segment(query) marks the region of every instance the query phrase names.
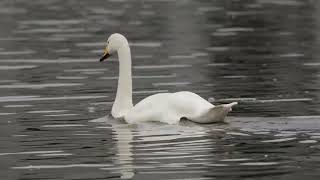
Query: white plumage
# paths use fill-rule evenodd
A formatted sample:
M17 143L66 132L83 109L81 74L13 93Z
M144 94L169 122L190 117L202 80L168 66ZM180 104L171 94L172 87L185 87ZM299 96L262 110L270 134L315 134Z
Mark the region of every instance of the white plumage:
M107 58L111 54L117 52L119 59L119 78L116 98L112 108L112 116L115 118L123 118L128 123L137 123L149 121L157 121L170 124L176 124L183 118L199 123L205 123L222 122L228 113L232 110L232 106L237 104L237 102L215 106L196 94L191 92L184 91L173 93L161 93L150 96L142 100L134 106L132 103L132 86L131 63L131 55L129 45L127 39L122 35L117 33L111 35L108 40L108 41L104 56L99 60L102 61Z

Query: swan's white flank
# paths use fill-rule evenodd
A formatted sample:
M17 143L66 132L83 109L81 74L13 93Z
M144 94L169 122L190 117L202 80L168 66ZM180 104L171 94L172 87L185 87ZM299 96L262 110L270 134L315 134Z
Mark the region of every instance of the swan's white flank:
M104 54L100 61L107 59L111 55L118 52L119 64L119 76L116 97L112 109L112 116L117 119L123 119L128 123L132 124L149 121L157 121L170 124L176 124L183 118L199 123L204 123L223 122L228 112L232 111L232 107L238 103L236 102L215 106L194 93L185 91L173 93L161 93L150 96L142 100L134 106L132 102L132 83L131 60L131 54L129 45L127 39L121 34L116 33L109 36L107 44Z

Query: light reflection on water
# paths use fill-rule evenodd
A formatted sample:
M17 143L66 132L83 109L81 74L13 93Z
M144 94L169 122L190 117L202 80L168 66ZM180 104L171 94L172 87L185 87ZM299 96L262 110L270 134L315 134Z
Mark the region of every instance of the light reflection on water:
M0 1L0 22L3 26L0 31L0 179L150 179L151 174L153 179L228 179L251 178L255 179L286 178L313 178L319 175L319 97L319 51L319 13L320 3L313 1L285 0L221 1L172 1L166 0L144 1L136 0L110 1L96 0L89 1L35 0ZM200 125L185 121L176 126L154 123L131 125L105 117L110 112L116 89L118 64L115 57L104 63L98 63L98 56L102 54L107 36L114 32L120 32L126 35L130 42L133 60L134 103L150 94L188 90L198 93L215 104L238 101L239 105L233 111L226 124Z

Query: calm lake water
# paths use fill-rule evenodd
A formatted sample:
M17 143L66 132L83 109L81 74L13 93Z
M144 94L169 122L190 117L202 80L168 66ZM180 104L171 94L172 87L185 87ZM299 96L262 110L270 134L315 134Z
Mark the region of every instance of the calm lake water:
M222 1L214 0L86 0L2 0L0 4L0 180L71 179L78 180L101 179L234 179L319 179L320 175L320 60L320 2L313 0L226 0ZM231 112L226 124L200 125L185 121L176 126L154 123L130 125L108 118L116 92L118 65L115 57L103 63L98 62L108 36L116 31L125 34L132 46L134 103L153 93L191 90L216 104L238 101L239 105Z

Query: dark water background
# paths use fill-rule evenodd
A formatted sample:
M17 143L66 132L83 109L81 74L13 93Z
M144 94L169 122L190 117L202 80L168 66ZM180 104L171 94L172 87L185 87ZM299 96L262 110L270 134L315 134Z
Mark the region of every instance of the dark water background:
M315 0L200 0L50 0L1 0L0 5L0 179L17 179L21 180L50 179L190 179L320 179L320 115L319 107L320 50L320 2ZM154 93L188 90L195 92L216 104L235 101L240 103L229 116L227 124L200 125L184 122L178 125L149 124L129 125L105 117L110 111L116 90L118 64L115 58L100 64L98 60L103 51L107 37L114 32L123 33L130 41L133 60L134 102Z

